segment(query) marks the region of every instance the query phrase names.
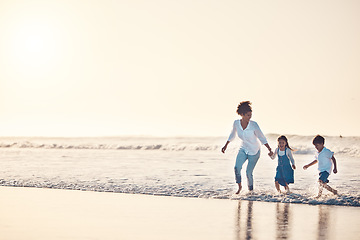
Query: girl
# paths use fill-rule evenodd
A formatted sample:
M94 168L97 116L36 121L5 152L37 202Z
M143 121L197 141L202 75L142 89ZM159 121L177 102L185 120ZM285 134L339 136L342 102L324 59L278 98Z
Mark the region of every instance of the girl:
M296 169L295 163L294 159L292 155L292 150L289 146L288 141L288 139L284 136L283 135L278 138L278 147L273 154L269 154L269 155L273 160L277 154L278 158L278 165L276 169L275 184L275 186L278 192L281 193L279 184L283 186L287 192L288 193L290 193L289 185L287 184L294 183L294 173L293 169ZM292 168L290 165L290 160L291 162Z

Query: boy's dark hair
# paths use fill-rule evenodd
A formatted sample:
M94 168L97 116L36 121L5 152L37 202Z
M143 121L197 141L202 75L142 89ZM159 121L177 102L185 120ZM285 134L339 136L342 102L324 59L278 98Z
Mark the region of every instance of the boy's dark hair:
M313 142L314 146L316 144L324 144L325 142L325 141L324 137L323 137L319 135L318 135L314 137Z
M237 108L237 111L236 111L239 115L243 115L247 113L248 112L252 112L251 103L250 101L243 101L242 103L241 101Z

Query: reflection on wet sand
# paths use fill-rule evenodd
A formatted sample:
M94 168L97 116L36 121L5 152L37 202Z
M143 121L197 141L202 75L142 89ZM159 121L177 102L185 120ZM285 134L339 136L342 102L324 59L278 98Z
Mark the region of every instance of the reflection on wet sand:
M279 239L288 239L289 237L289 222L290 208L290 204L288 203L277 203L276 208L276 227L277 225L276 238Z
M301 239L306 236L312 235L314 239L323 240L332 238L330 232L329 223L331 218L330 213L331 207L322 205L318 206L311 206L311 211L307 213L315 213L315 215L308 215L303 211L299 211L299 206L288 203L283 203L269 204L268 206L264 206L264 204L251 201L244 201L240 200L237 207L235 223L235 240L243 240L260 239L259 236L266 237L268 239ZM308 216L313 216L309 218L305 218Z
M253 218L252 214L253 210L253 202L251 201L239 201L237 211L237 216L236 220L237 224L236 228L236 239L239 240L244 239L248 240L252 239L252 222ZM241 225L243 225L241 220L242 220L245 215L246 217L243 221L245 221L245 227L242 231ZM243 211L245 212L243 214L242 210ZM245 214L246 211L246 215Z
M329 211L328 207L324 206L319 206L319 210L318 227L318 240L330 239L328 238L329 222Z

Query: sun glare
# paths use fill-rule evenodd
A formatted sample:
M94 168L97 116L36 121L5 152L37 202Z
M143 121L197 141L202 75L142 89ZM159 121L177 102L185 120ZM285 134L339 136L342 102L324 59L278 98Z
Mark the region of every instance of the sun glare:
M43 36L39 35L30 35L24 40L26 41L25 43L24 50L30 55L34 55L38 54L43 55L46 48L45 44L49 43L48 42Z
M59 60L59 44L56 30L44 21L31 21L29 22L24 22L15 28L11 41L11 47L10 49L16 68L21 69L24 73L36 76L48 70Z

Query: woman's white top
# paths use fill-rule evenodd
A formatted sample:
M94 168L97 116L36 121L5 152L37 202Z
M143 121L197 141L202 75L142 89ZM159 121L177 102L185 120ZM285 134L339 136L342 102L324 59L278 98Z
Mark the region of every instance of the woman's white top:
M279 150L278 152L278 148L276 148L273 155L269 157L271 157L271 159L273 159L277 156L275 155L284 156L286 151L286 154L290 161L292 165L295 165L295 162L293 157L292 152L289 148L286 148L285 151L284 151Z
M258 140L259 139L262 144L266 144L267 140L257 123L254 121L250 120L247 127L244 129L242 128L240 120L235 120L233 124L233 128L228 139L230 142L234 139L237 132L238 137L242 140L242 144L240 148L244 150L246 154L252 155L256 155L259 150L260 150L261 146Z

